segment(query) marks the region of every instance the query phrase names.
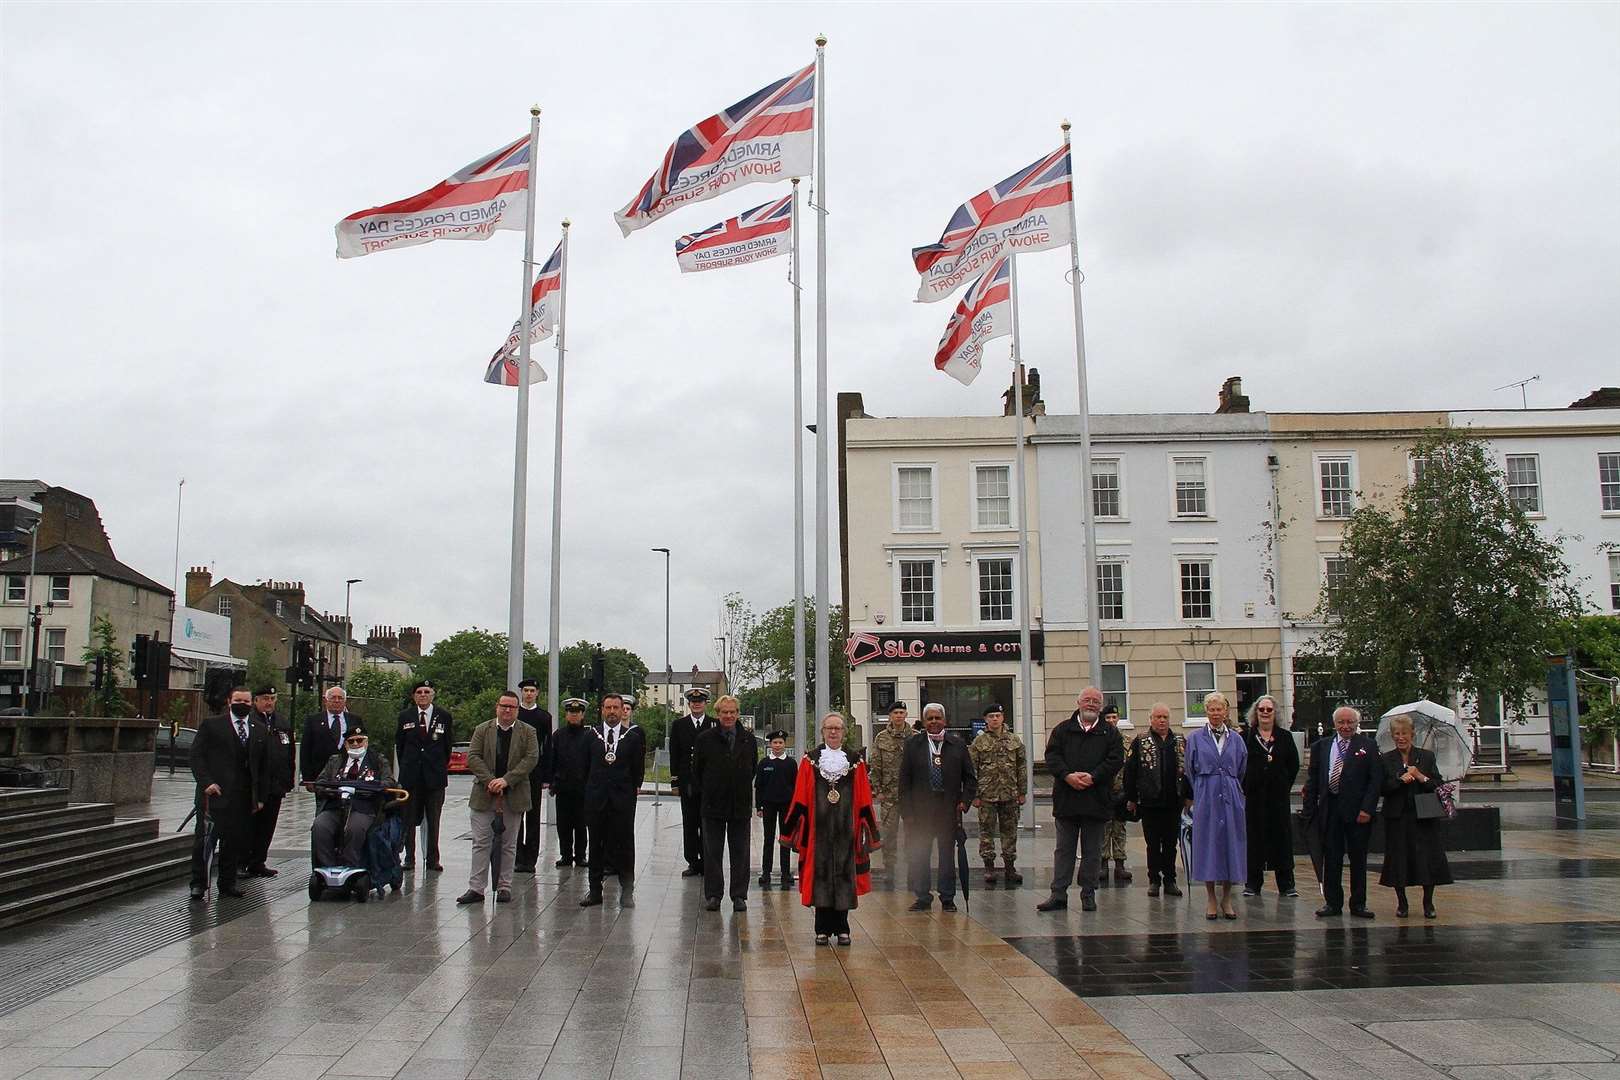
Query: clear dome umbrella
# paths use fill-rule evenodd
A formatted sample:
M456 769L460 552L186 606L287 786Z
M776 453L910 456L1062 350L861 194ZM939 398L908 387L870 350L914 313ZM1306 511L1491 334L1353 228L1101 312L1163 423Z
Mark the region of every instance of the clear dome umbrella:
M1380 719L1376 737L1380 750L1385 752L1396 749L1390 726L1393 719L1404 715L1412 721L1414 731L1413 745L1430 750L1436 757L1441 779L1446 781L1459 780L1467 773L1473 758L1472 748L1466 730L1452 709L1427 700L1420 700L1391 708Z

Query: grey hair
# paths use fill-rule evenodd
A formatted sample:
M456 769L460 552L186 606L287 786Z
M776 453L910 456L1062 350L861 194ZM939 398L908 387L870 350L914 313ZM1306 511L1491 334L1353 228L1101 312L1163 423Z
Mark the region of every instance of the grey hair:
M938 703L928 703L923 706L922 715L925 719L931 710L937 710L943 718L945 711L942 705Z
M1355 717L1358 727L1362 720L1362 715L1359 710L1351 706L1345 705L1341 705L1334 710L1332 716L1335 720L1341 712L1348 712Z
M347 696L346 689L340 684L334 684L326 689L322 694L323 700L328 697L334 691L340 692Z
M1274 696L1265 693L1255 700L1251 705L1246 714L1246 721L1251 728L1257 725L1258 708L1261 703L1269 701L1273 707L1274 722L1280 727L1281 723L1280 706Z

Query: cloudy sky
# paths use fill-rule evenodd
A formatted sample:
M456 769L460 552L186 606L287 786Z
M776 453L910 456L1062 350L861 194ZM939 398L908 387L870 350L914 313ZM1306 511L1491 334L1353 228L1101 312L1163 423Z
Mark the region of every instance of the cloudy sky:
M994 413L1004 381L997 367L965 390L929 363L950 304L916 305L908 249L936 238L955 205L1057 145L1061 117L1072 117L1094 410L1210 411L1222 378L1241 373L1256 408L1305 410L1514 406L1502 384L1539 374L1530 404L1557 407L1620 375L1620 124L1620 8L1612 5L940 6L90 5L8 3L0 17L0 475L41 478L94 496L122 559L166 582L174 559L175 484L186 478L180 560L238 580L303 579L316 606L339 611L351 576L356 624L421 624L430 641L467 625L505 629L515 395L480 382L484 363L517 314L521 233L336 261L331 226L346 213L417 192L524 131L530 102L544 106L538 181L540 254L572 217L562 636L630 645L656 666L663 655L662 561L649 547L674 548L673 664L712 663L719 597L735 589L763 608L791 597L791 305L782 262L681 278L671 251L674 238L766 200L776 187L742 188L622 239L612 221L681 129L812 60L815 33L828 33L830 382L881 414ZM1020 262L1025 347L1054 413L1075 408L1073 341L1062 252ZM553 382L534 393L527 638L546 642Z

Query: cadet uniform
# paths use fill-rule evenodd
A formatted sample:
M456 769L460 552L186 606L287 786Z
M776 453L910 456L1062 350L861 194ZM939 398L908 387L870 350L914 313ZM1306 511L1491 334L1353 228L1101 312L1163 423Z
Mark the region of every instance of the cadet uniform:
M899 792L900 765L906 741L915 733L912 725L903 723L897 731L891 720L874 735L868 762L870 783L879 808L879 835L883 837L883 846L879 849L885 870L889 872L889 888L895 887L900 869L907 865L904 854ZM891 708L890 718L896 710L904 714L905 704L897 701Z
M1020 739L1003 725L999 732L983 731L973 740L969 750L978 783L978 818L980 826L979 854L985 866L987 884L995 883L995 841L998 836L1008 885L1021 883L1022 877L1016 872L1017 836L1022 800L1027 794L1026 777L1026 750Z
M1110 793L1115 810L1104 826L1102 851L1103 869L1098 884L1107 884L1107 864L1111 859L1114 863L1114 882L1120 884L1130 883L1133 874L1125 867L1126 853L1126 823L1123 817L1124 789L1124 769L1114 775ZM1110 703L1103 708L1101 717L1118 729L1119 717L1117 707Z

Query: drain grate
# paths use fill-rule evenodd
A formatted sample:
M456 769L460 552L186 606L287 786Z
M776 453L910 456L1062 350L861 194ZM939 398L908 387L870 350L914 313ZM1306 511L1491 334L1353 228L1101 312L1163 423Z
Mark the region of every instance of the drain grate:
M158 950L300 892L307 886L304 875L285 875L256 882L247 897L240 899L211 898L207 905L191 905L183 883L169 883L11 929L0 947L0 1016Z

